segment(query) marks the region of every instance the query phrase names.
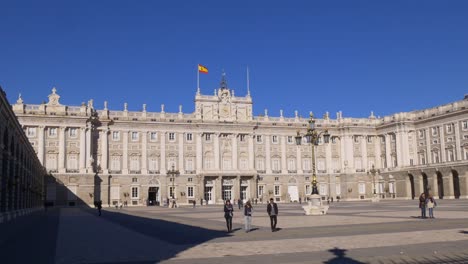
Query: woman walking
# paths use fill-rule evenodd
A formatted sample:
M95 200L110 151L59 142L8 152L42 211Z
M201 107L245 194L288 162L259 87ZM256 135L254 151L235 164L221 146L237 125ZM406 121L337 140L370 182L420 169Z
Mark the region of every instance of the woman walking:
M230 200L226 200L224 207L224 216L226 220L226 223L228 232L231 232L232 230L232 225L233 211L233 207L231 203L230 204Z
M419 198L419 207L421 210L421 219L427 218L426 215L426 198L425 193L421 193L421 194Z
M433 214L433 213L434 206L435 208L437 204L435 200L432 195L428 195L430 196L426 199L426 204L429 211L429 218L435 218Z
M244 212L245 228L245 232L249 232L251 229L252 214L253 210L250 200L248 201L247 201L244 207Z

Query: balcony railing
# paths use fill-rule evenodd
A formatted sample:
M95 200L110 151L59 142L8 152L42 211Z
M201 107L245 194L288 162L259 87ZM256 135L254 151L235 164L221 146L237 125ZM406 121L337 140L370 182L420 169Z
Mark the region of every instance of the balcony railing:
M303 170L304 173L312 173L312 170Z
M194 170L186 170L186 172L185 170L186 174L196 174L196 171Z
M148 173L151 174L160 174L160 171L158 170L149 170Z
M77 169L66 169L66 172L69 173L79 173L79 170Z
M130 170L130 172L128 173L133 174L141 174L141 170Z
M109 173L112 174L122 174L122 171L120 170L109 170Z
M333 172L335 173L339 173L342 171L339 169L334 169Z
M257 173L261 174L265 174L266 172L266 170L257 170Z
M365 172L365 169L356 169L356 172Z
M289 175L290 174L294 174L297 173L297 170L288 170Z
M278 174L281 173L281 170L272 170L272 173Z
M318 170L318 173L326 173L328 171L324 170Z

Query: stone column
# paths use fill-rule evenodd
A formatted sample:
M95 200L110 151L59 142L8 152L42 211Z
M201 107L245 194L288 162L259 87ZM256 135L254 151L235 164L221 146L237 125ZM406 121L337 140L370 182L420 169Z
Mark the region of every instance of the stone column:
M341 166L341 171L342 173L346 173L347 168L348 164L347 157L346 158L346 153L345 148L346 150L345 141L345 136L343 135L341 135L340 140L340 152Z
M458 120L455 124L454 128L455 130L455 141L456 155L455 160L462 160L461 145L461 140L460 133L459 122Z
M252 170L256 170L255 165L255 158L254 141L254 135L249 135L248 137L248 141L249 159L249 169Z
M233 134L230 136L232 136L231 140L232 146L232 168L233 170L237 170L238 168L238 153L237 138L237 134Z
M377 136L374 137L375 140L374 145L375 166L375 169L379 169L383 168L383 166L381 162L381 154L382 154L381 150L381 146L380 141L381 141L381 137L377 135Z
M284 174L288 173L288 170L286 156L286 138L285 136L281 136L280 138L281 146L281 165L282 173Z
M266 158L265 165L267 175L272 173L271 166L271 156L270 141L270 137L269 135L265 135L265 148Z
M361 139L361 148L362 164L363 162L362 168L366 170L369 168L368 162L367 151L367 138L364 134Z
M220 157L219 140L219 133L215 133L213 134L214 146L214 168L217 170L221 169L220 168Z
M391 136L389 134L385 134L385 146L386 160L387 168L392 168L393 166L393 164L391 156Z
M427 164L431 164L433 163L432 158L431 152L430 131L428 127L427 129L425 129L426 147L426 158Z
M348 165L347 167L349 171L355 171L354 160L354 154L353 139L351 135L347 134L346 133L344 137L345 141L345 150L346 160L348 161Z
M80 148L79 161L79 165L80 173L86 173L86 128L80 128Z
M397 132L395 132L396 148L396 153L397 163L397 167L401 167L402 165L402 158L403 154L402 145L402 133L400 129L398 128L397 127ZM393 164L392 165L393 167Z
M413 165L419 165L418 145L418 137L416 129L413 133Z
M445 143L445 136L444 125L441 125L439 128L440 142L441 148L440 152L441 156L441 162L445 162L447 161L446 154L445 148L446 150Z
M59 158L58 169L59 173L65 173L65 158L66 144L65 133L66 127L60 127L58 128L59 132Z
M297 171L298 174L303 174L302 161L302 159L301 146L297 146L296 149ZM329 174L331 172L330 170ZM328 145L330 145L329 143ZM301 191L300 189L299 191Z
M105 175L109 173L108 166L108 131L106 127L105 130L101 131L100 137L101 137L102 150L101 155L101 163L100 161L101 169Z
M45 144L44 131L45 127L43 126L39 126L38 129L38 158L42 165L45 166L45 160L44 156L45 152Z
M329 144L325 144L326 163L326 169L328 174L329 174L333 173L332 160L332 154L331 143L327 143Z
M127 174L129 173L128 166L128 143L129 131L122 131L123 137L123 145L122 164L122 174L126 175Z
M410 165L409 150L409 144L408 131L404 128L402 132L402 149L403 151L402 162L401 166L408 166Z
M437 174L435 171L433 175L432 176L433 181L432 179L431 190L431 192L434 197L434 198L438 198L439 194L438 189L437 178Z
M160 174L166 174L167 171L166 166L166 134L168 133L164 132L161 132L160 143Z
M203 157L202 138L202 133L196 133L196 166L197 174L198 174L202 171L203 167ZM204 183L204 182L205 181L201 182ZM205 197L200 197L203 198ZM204 190L203 191L204 193Z
M141 132L142 136L142 162L141 173L144 174L148 174L148 161L147 152L148 142L147 144L148 136L148 131L143 131Z
M178 161L179 165L178 168L181 174L183 174L185 170L184 161L184 133L178 133Z
M86 165L87 173L93 173L92 163L93 159L91 146L91 142L92 136L91 138L92 127L93 126L89 125L85 132L86 132Z

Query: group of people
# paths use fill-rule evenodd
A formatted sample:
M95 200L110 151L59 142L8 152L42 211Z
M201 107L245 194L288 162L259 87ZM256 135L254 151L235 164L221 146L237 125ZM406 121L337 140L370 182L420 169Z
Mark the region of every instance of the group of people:
M271 229L273 233L278 230L276 227L277 223L278 207L273 198L271 198L267 206L267 212L270 218ZM234 208L230 201L231 200L226 200L224 207L224 216L226 220L227 232L232 232L232 220L234 213ZM251 228L253 209L250 200L245 203L244 208L244 214L245 232L250 232L252 228ZM241 203L238 202L239 206L239 211L241 208Z
M433 213L434 209L437 205L437 204L434 197L430 194L426 195L425 193L421 193L420 197L419 198L419 207L421 210L421 218L427 218L426 215L426 208L428 208L429 214L429 218L435 218Z

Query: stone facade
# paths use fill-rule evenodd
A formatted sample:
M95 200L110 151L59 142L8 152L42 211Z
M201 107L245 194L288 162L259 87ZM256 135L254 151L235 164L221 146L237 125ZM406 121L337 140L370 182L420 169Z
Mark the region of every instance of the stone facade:
M11 108L11 107L2 88L0 86L0 223L8 221L16 217L30 212L34 210L42 208L44 191L43 184L46 171L38 159L35 152Z
M180 105L178 113L166 113L162 104L160 112L147 112L145 104L139 112L129 111L125 103L123 111L109 110L105 101L103 109L95 109L92 100L79 106L66 106L59 103L60 97L54 88L47 103L32 105L19 100L13 108L40 160L55 178L47 183L47 200L59 205L83 203L91 204L98 199L109 205L123 203L131 205L161 204L173 196L182 205L194 200L199 204L202 199L211 203L222 203L224 199L266 199L273 197L281 203L305 198L310 194L312 175L311 146L306 144L296 146L294 138L298 130L303 134L308 128L308 118L301 118L296 110L294 117L285 117L282 110L279 117L270 117L266 109L264 116L252 116L253 103L250 94L240 97L228 88L224 75L220 86L213 95L203 95L198 91L195 96L195 112L185 114ZM432 192L444 198L466 198L468 189L468 98L460 101L425 110L394 114L380 118L371 114L369 118L345 118L340 111L334 120L327 113L315 123L319 130L328 129L332 139L329 144L320 143L316 148L316 161L319 195L350 200L372 198L374 190L381 198L410 199L424 191ZM372 165L377 170L371 174ZM169 173L173 168L179 173Z

